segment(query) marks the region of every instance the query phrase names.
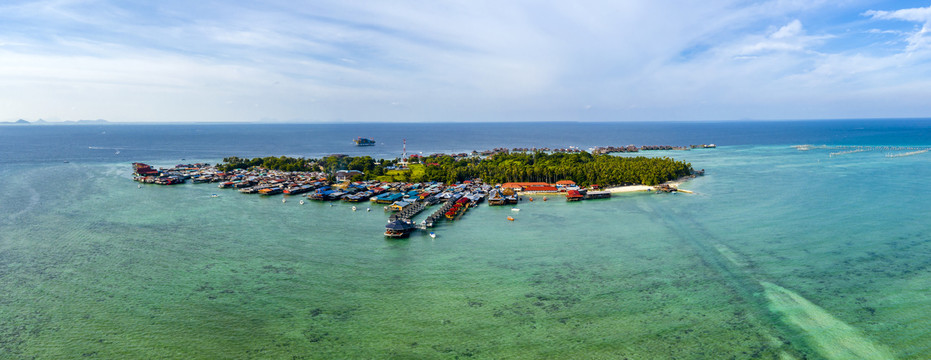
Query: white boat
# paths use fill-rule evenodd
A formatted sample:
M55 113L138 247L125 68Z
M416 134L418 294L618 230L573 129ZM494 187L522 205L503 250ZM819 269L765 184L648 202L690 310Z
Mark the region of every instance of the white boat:
M285 203L286 202L286 198L282 198L282 203Z
M356 211L357 210L356 206L352 206L352 211Z
M218 194L211 194L211 197L218 197Z
M367 213L368 212L372 210L369 208L366 209Z
M512 208L511 211L515 212L519 212L521 210L518 208Z
M301 205L305 204L304 203L304 200L300 200L299 203Z
M437 235L433 232L430 232L429 235L431 238L435 238L436 236Z

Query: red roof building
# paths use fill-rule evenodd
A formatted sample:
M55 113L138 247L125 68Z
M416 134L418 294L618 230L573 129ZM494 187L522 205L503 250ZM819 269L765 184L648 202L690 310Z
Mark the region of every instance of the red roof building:
M510 182L500 185L504 188L509 188L518 190L522 190L526 187L537 186L551 186L550 184L543 182Z
M578 201L584 199L584 196L580 191L576 190L569 190L566 194L567 201Z

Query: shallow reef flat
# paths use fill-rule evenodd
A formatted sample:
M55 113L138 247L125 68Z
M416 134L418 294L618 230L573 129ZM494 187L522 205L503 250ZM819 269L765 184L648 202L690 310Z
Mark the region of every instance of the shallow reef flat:
M523 203L518 214L505 207L481 207L469 212L467 221L436 226L436 239L417 232L407 240L387 240L381 235L386 217L380 212L351 211L351 204L299 203L261 196L210 196L217 188L198 184L137 188L125 164L57 164L9 166L0 175L0 352L12 358L440 358L636 358L841 359L850 357L924 359L931 351L928 336L929 234L925 207L931 194L900 190L931 174L921 155L890 159L867 152L835 156L783 146L748 146L684 152L684 160L713 171L680 186L693 194L619 194L607 200L579 204L556 201Z

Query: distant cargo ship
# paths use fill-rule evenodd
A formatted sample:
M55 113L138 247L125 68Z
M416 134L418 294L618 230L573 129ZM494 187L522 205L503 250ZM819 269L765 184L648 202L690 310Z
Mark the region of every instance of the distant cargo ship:
M375 140L370 138L366 138L358 137L358 138L354 140L355 144L358 146L374 146L375 144Z

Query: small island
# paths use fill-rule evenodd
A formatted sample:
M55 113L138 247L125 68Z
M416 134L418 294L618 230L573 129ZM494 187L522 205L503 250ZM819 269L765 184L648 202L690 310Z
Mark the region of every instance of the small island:
M407 237L413 230L431 228L439 220L457 221L468 211L487 199L490 206L517 204L521 201L534 201L533 195L542 196L542 201L548 201L548 196L564 196L567 201L574 201L609 198L612 192L638 191L676 192L678 188L671 182L703 174L704 170L695 171L689 163L666 157L623 157L579 151L565 152L525 151L497 151L487 156L462 154L437 154L386 160L368 156L354 157L336 154L317 159L286 157L243 158L227 157L219 164L185 164L166 169L155 169L146 164L134 163L135 180L144 183L167 185L178 184L191 180L195 183L217 182L219 188L233 188L242 193L270 196L281 194L291 196L307 193L306 199L318 201L369 202L383 205L385 211L391 213L385 235L392 238ZM438 208L418 225L413 222L412 217L437 204Z

